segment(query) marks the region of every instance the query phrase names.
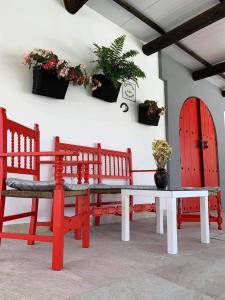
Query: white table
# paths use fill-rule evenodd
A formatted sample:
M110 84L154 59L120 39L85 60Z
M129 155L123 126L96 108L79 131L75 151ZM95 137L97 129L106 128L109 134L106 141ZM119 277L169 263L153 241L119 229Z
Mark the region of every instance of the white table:
M159 190L154 187L150 186L131 186L130 188L126 188L121 190L122 200L122 241L130 241L130 232L129 209L129 196L139 196L154 197L156 200L156 232L162 234L163 234L163 207L162 209L163 201L166 205L167 217L167 247L168 253L173 254L178 254L177 239L177 198L200 197L201 240L202 243L210 243L209 228L208 203L208 190L206 189L183 188L177 189ZM154 203L154 200L150 200L145 202Z

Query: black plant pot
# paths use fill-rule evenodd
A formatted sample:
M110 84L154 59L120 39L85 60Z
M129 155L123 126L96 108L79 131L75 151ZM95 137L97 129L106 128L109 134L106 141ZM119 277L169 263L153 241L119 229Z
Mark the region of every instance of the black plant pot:
M69 81L68 81L63 78L59 79L53 74L45 70L37 68L33 68L33 88L32 93L44 96L46 96L58 99L64 99L69 83Z
M89 0L64 0L64 4L66 9L69 13L74 14Z
M121 87L121 83L118 82L118 88L115 87L111 81L107 79L104 75L100 74L96 74L98 75L93 75L93 79L97 79L100 83L101 81L101 87L97 88L94 92L93 90L93 96L102 100L112 103L117 101L118 95Z
M148 113L148 106L147 106L142 103L140 104L139 105L139 123L146 124L144 125L158 126L159 121L160 117L158 114L159 113Z
M168 184L169 179L169 175L167 171L164 169L158 169L156 173L154 175L155 185L156 183L157 188L162 189L166 188Z

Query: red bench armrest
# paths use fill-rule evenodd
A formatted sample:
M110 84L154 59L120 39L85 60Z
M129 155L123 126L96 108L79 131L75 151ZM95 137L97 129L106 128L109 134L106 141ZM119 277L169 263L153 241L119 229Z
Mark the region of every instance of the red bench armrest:
M133 173L137 172L135 173L142 172L155 172L158 170L132 170L129 172Z
M48 151L44 152L16 152L4 153L0 153L0 157L17 157L34 156L38 157L45 156L47 157L52 156L56 156L60 157L70 155L78 155L78 152L68 151L63 151L65 152L59 151L55 152L51 151Z

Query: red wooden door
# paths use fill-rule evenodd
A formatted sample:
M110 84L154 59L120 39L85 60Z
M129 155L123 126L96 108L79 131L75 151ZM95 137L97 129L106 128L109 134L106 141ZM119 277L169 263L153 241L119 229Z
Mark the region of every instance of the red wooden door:
M180 142L181 164L182 186L188 186L199 187L203 186L203 180L202 175L203 171L202 169L201 154L197 143L199 139L200 135L200 130L198 114L198 103L195 98L190 98L184 104L181 111L180 116ZM183 207L183 212L188 212L199 211L199 199L195 198L191 201L187 198L182 201Z
M215 129L213 120L209 111L207 107L203 101L200 101L200 111L202 139L202 153L204 165L204 186L219 186L218 171L217 149L217 145ZM216 197L210 197L209 201L210 209L216 209L217 205L217 201Z
M210 186L218 186L218 176L217 149L215 129L211 115L206 105L200 99L194 98L189 98L183 105L180 115L180 122L179 126L180 132L180 148L181 170L181 178L182 186L191 186L195 187ZM199 211L199 198L195 198L193 199L184 199L182 202L182 213L195 212ZM216 209L216 197L210 197L210 209Z

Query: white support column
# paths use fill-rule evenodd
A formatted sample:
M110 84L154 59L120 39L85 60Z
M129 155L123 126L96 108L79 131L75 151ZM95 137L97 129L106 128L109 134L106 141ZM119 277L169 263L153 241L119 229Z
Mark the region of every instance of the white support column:
M122 194L122 234L121 239L124 241L129 241L130 239L130 226L129 213L129 209L130 205L129 202L130 200L129 195Z
M158 197L155 198L156 204L156 232L160 234L163 234L164 233L163 218L163 211L164 213L163 206L162 199L161 199Z
M204 243L210 243L209 225L209 221L208 204L208 198L207 196L205 197L200 197L200 209L201 227L201 242Z
M177 254L178 251L177 246L177 202L176 204L177 200L176 198L168 198L166 199L167 205L167 247L168 253L173 254Z

